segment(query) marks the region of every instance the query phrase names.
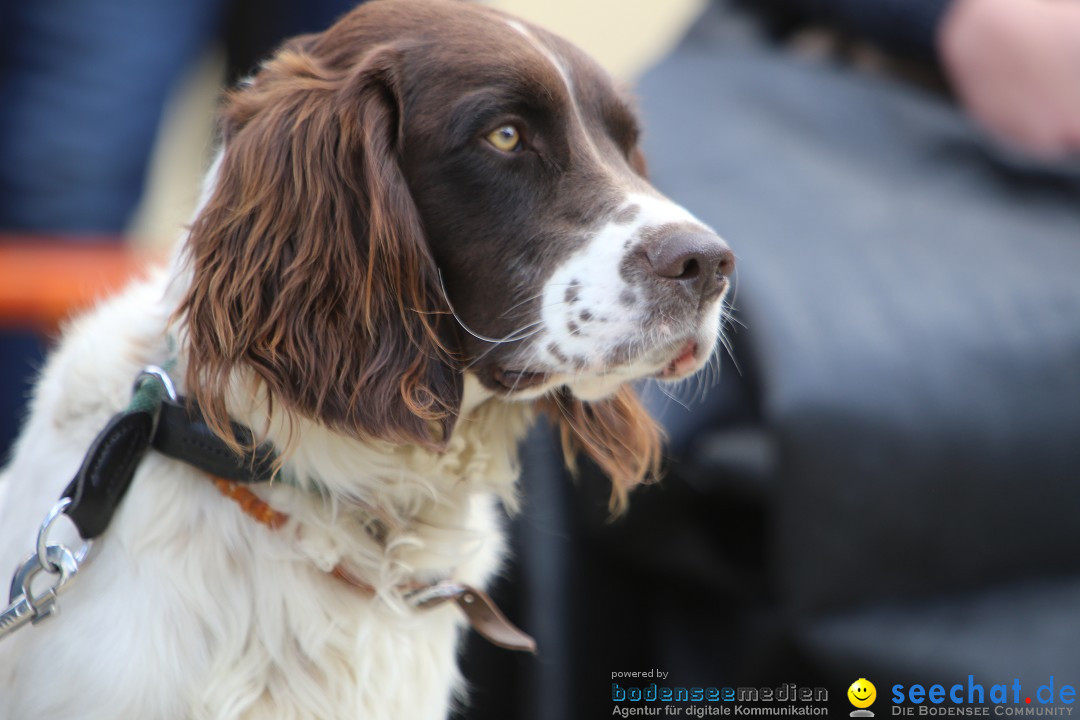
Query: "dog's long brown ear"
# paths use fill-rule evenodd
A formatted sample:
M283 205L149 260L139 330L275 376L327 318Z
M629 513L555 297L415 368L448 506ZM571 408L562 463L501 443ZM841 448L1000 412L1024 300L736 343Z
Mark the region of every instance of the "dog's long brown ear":
M565 462L571 470L575 470L577 453L582 452L592 459L611 479L613 485L608 508L615 514L621 513L627 507L629 490L650 478L657 478L660 473L662 432L643 405L632 387L624 385L611 397L599 401L587 402L574 398L565 390L543 401L548 414L559 426Z
M269 392L273 412L297 413L354 436L437 446L449 436L463 390L448 347L439 280L416 209L397 160L402 138L396 49L378 47L351 68L329 67L310 55L302 41L284 49L246 86L228 96L223 119L225 151L212 195L191 228L188 248L194 280L178 312L189 336L188 390L217 431L227 428L224 400L234 369L249 368Z

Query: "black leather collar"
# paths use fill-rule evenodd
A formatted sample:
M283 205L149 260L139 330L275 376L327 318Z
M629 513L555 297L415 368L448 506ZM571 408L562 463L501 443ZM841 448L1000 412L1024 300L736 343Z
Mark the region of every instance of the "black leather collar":
M180 398L176 401L166 399L162 404L157 429L151 441L151 447L169 457L183 461L213 476L240 483L269 482L274 477L276 453L270 444L255 446L252 432L246 427L234 422L230 424L238 447L247 450L241 454L234 452L225 441L213 433L194 404Z
M65 510L84 540L96 538L105 531L131 483L136 469L148 449L152 448L166 456L182 461L213 476L240 483L257 483L271 480L275 472L275 453L270 445L254 446L252 431L236 423L231 424L238 448L247 449L239 455L224 441L213 433L194 404L182 398L164 398L156 407L126 411L114 416L93 442L78 472L62 495L73 500Z

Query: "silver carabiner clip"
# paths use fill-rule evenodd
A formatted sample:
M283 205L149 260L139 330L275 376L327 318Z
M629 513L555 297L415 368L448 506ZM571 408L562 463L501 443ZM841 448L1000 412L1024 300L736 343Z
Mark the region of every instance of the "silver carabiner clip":
M21 563L12 580L8 601L13 603L23 596L35 615L35 622L55 611L55 599L64 588L77 573L79 568L79 563L74 553L65 546L55 543L49 543L46 549L47 565L42 565L38 560L37 553L31 554ZM39 595L34 596L32 585L35 578L43 572L55 575L56 579L49 589Z
M55 600L78 571L78 562L70 549L58 544L49 544L46 549L48 565L42 566L36 552L30 554L19 566L13 578L10 591L8 608L0 614L0 640L27 624L36 624L60 611ZM35 595L33 585L35 578L42 572L53 574L56 578L53 584L42 593Z
M85 561L92 546L92 541L84 541L82 547L76 552L59 542L50 542L48 537L53 526L71 502L70 498L64 498L51 508L39 529L35 551L28 555L18 566L11 582L8 607L0 613L0 640L29 623L35 624L59 612L56 602L58 596L77 573L81 564ZM43 573L55 576L49 588L36 594L33 586L36 578Z

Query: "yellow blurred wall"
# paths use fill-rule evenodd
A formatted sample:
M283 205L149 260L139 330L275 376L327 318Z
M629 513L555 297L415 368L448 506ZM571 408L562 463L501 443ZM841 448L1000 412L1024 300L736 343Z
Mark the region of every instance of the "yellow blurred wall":
M565 37L582 47L618 78L630 81L667 51L702 10L707 0L488 0L489 4L522 17ZM189 221L212 144L213 112L222 76L221 60L212 54L192 71L169 104L153 159L146 195L129 232L137 243L153 246L167 246L177 237L183 225Z
M668 50L679 38L690 22L703 10L706 0L490 0L488 4L520 16L565 37L588 51L607 69L619 78L631 80Z

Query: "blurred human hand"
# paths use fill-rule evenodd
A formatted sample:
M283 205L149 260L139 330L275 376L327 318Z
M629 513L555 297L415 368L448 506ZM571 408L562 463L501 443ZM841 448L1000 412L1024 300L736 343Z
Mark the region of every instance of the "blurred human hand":
M1040 157L1053 158L1080 152L1080 2L1069 0L954 0L943 22L938 38L939 51L946 71L961 102L980 124L1003 142Z

